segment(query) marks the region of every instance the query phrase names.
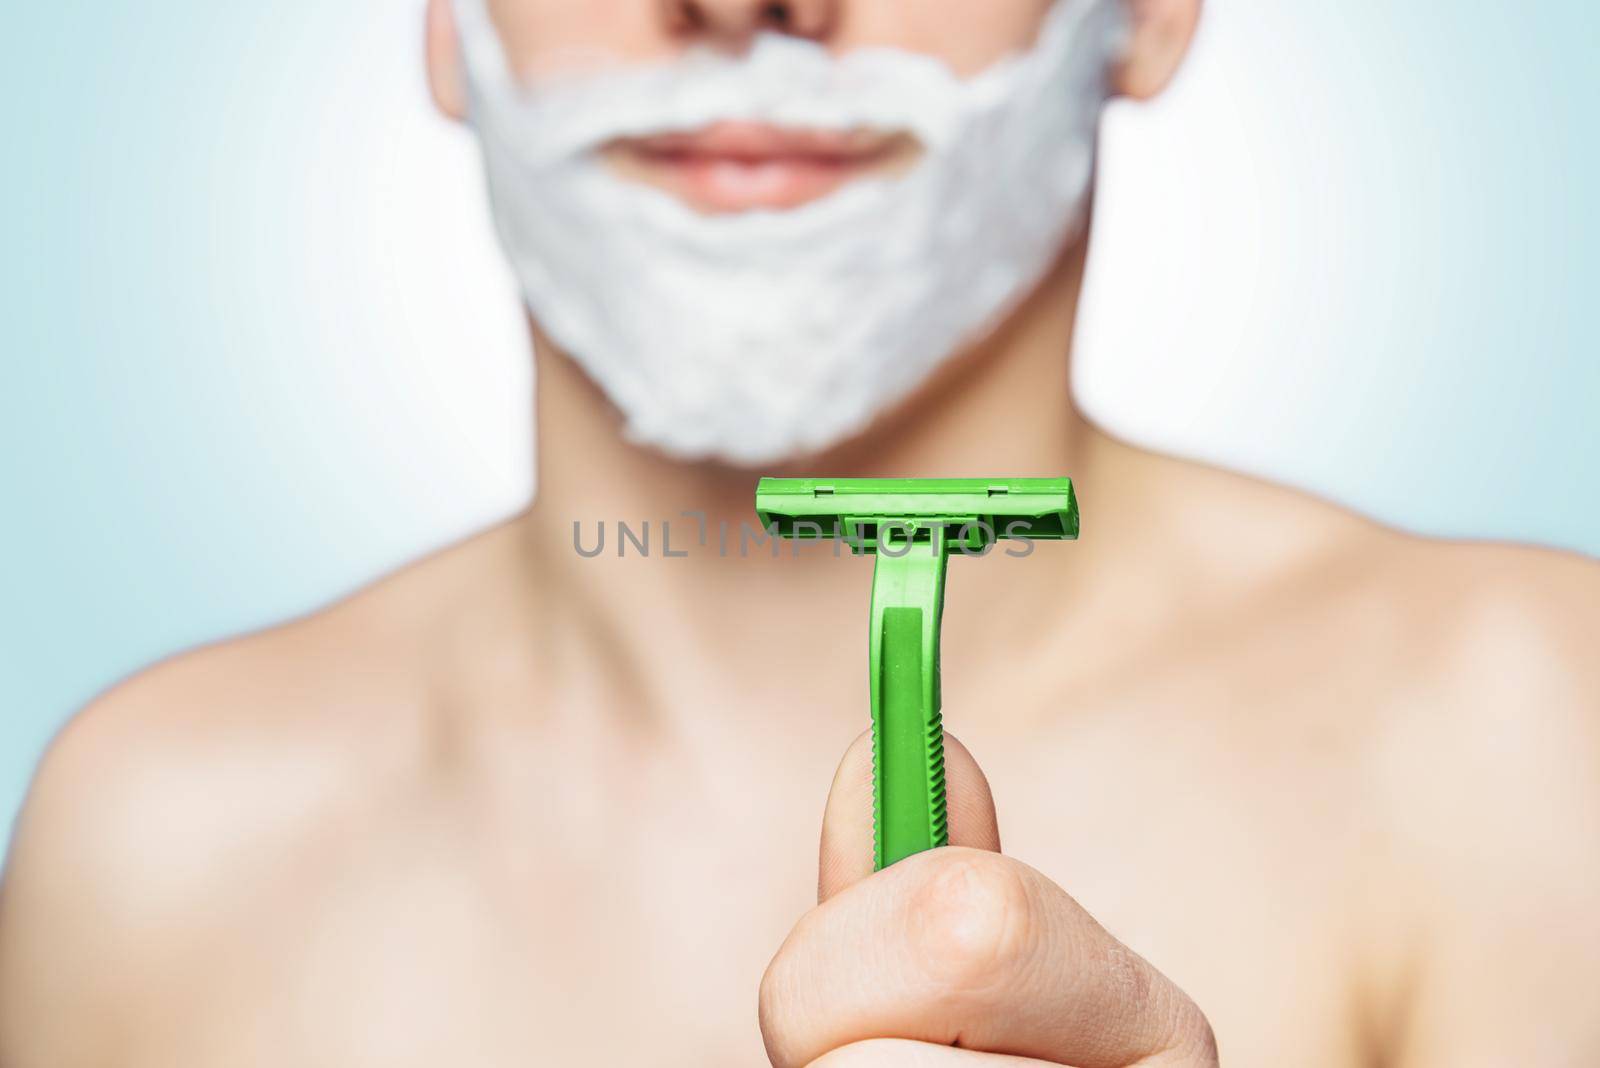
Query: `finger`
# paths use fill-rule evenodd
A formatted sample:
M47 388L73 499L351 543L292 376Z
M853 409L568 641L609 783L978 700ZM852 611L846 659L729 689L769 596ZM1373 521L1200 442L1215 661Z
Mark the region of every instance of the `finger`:
M1138 1063L1214 1064L1210 1031L1198 1009L1165 977L1109 935L1061 889L1027 866L997 854L955 847L918 854L841 891L803 917L769 967L761 987L761 1024L771 1062L779 1068L808 1064L832 1050L873 1038L897 1038L1035 1058L1085 1068L1111 1068Z
M837 770L825 810L819 860L819 901L824 901L871 874L874 866L872 754L872 736L870 731L859 736L845 754ZM987 780L969 751L949 733L944 734L947 799L951 844L998 852L1000 844L994 804Z
M807 1068L1044 1068L1048 1063L1033 1059L962 1049L955 1047L893 1039L877 1039L856 1043L831 1051L812 1063Z

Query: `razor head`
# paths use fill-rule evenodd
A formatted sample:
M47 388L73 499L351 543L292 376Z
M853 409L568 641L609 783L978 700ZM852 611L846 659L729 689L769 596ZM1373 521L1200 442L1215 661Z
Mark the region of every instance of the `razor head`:
M927 540L933 530L943 529L948 548L968 553L985 551L998 539L1061 540L1078 538L1079 514L1071 479L761 479L757 487L756 506L762 526L790 539L844 539L856 554L873 554L885 543Z

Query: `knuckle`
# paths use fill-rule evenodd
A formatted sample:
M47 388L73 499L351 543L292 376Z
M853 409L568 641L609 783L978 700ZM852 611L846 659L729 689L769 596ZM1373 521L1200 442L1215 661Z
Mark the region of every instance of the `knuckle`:
M994 986L1013 972L1025 958L1034 940L1038 909L1024 872L1000 855L967 851L944 850L910 900L908 921L916 957L927 978L947 988L966 992Z
M787 1005L786 954L781 948L768 965L760 981L758 995L758 1017L763 1034L772 1034L777 1030Z
M1148 1068L1218 1068L1220 1055L1217 1040L1209 1020L1193 1001L1179 993L1172 1007L1172 1019L1168 1039L1162 1052L1141 1062Z
M1209 1021L1202 1011L1191 1001L1186 1000L1179 1031L1182 1039L1179 1047L1185 1051L1187 1068L1218 1068L1220 1055L1214 1031Z
M791 953L787 941L769 963L761 978L758 991L758 1020L760 1031L768 1048L769 1056L774 1064L785 1063L779 1054L785 1044L785 1037L790 1030L786 1022L793 1010Z
M770 1064L777 1068L793 1068L805 1062L807 1050L812 1047L818 1009L818 992L825 980L819 969L818 952L826 950L827 927L818 921L818 910L813 910L800 919L770 961L761 977L757 994L757 1017L760 1032Z

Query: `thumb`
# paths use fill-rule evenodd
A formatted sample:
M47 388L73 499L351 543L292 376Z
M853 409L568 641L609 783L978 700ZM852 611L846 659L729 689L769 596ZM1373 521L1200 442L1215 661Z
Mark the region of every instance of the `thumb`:
M836 772L825 809L819 859L819 904L874 872L872 737L870 730L857 738L846 752ZM949 733L944 734L947 802L950 844L995 852L1001 851L994 801L986 778L970 752Z

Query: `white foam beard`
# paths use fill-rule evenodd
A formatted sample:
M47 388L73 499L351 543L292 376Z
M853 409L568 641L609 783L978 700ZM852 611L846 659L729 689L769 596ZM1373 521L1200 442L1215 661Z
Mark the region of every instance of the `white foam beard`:
M513 75L482 0L454 0L469 80L471 119L480 136L497 230L534 318L556 346L574 358L622 411L629 439L679 457L752 466L814 453L847 439L917 388L942 362L980 339L1031 291L1086 222L1099 114L1124 27L1122 0L1057 0L1034 46L964 81L934 58L890 49L859 50L837 58L815 43L766 33L741 57L699 51L669 64L611 69L525 85ZM904 130L920 140L923 155L904 175L863 178L799 208L708 216L661 190L615 175L597 150L620 137L692 130L730 119L806 128Z

